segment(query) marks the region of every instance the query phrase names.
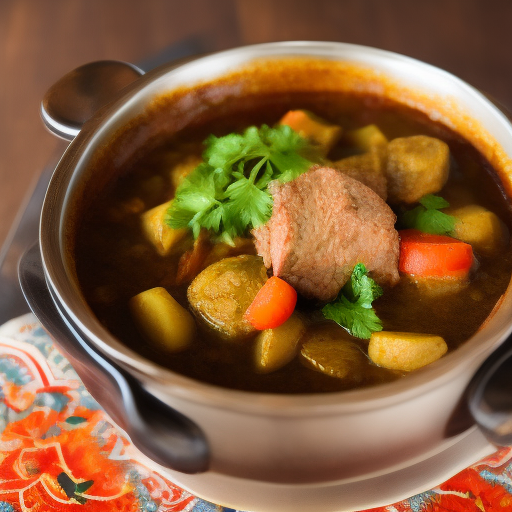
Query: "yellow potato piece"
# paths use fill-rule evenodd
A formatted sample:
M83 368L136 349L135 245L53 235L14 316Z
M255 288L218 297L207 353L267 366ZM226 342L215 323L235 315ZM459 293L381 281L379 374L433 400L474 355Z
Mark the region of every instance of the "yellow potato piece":
M337 340L316 338L314 337L302 344L301 355L310 366L319 371L329 376L349 381L358 381L363 379L364 367L368 364L364 355L358 346L352 341L341 339Z
M462 241L470 244L478 251L485 253L492 253L505 245L508 237L507 228L499 218L492 212L479 205L469 205L446 212L458 219L453 234L454 237Z
M415 203L425 195L431 193L437 193L446 183L448 176L450 155L448 145L439 139L421 135L393 139L387 146L387 160L386 173L388 181L388 198L390 203Z
M438 297L462 292L470 283L468 276L460 277L461 278L426 277L406 275L402 275L401 279L413 283L422 295L430 297Z
M382 331L372 333L368 348L368 354L372 361L379 366L394 370L411 371L427 365L442 357L448 350L446 343L442 337L434 335L401 332Z
M170 352L176 352L184 350L192 343L196 330L196 326L193 316L184 308L163 288L157 287L143 292L133 297L128 304L133 318L140 332L151 342L160 348Z
M234 341L241 341L257 333L255 329L244 316L247 309L253 301L257 293L267 280L267 272L261 257L250 255L241 255L236 257L226 258L210 265L197 275L188 288L187 295L191 309L202 324L214 330L221 338Z
M348 131L344 137L351 145L363 151L367 152L377 148L382 148L389 142L380 129L375 124L371 124L360 128Z
M155 207L142 214L141 218L143 231L147 239L155 248L158 253L162 256L169 255L180 247L179 243L183 240L189 231L187 228L177 229L170 228L166 223L167 211L172 204L172 200Z
M294 313L287 321L277 328L261 331L256 338L255 347L255 363L257 371L263 373L270 373L284 366L292 360L296 355L299 341L306 329L305 324L298 315Z

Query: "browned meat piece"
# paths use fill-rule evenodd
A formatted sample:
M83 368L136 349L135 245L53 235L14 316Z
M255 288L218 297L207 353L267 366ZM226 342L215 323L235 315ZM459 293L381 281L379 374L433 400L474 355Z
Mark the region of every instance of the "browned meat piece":
M263 257L265 266L273 268L273 273L287 281L305 296L327 301L334 298L349 278L355 265L364 262L371 276L381 285L394 285L398 280L399 237L394 225L396 218L389 206L372 190L358 181L334 169L326 167L316 167L287 184L271 183L270 188L274 201L272 217L265 225L253 230L257 251Z

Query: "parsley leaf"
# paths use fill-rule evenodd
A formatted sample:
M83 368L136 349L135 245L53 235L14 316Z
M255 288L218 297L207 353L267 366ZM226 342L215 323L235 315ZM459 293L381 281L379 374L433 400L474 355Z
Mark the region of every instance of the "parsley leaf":
M449 203L441 197L431 194L423 196L420 200L420 205L406 212L401 215L401 224L406 228L410 228L417 229L426 233L443 235L451 233L454 229L456 221L455 217L444 213L438 210L449 207Z
M425 208L430 209L437 209L437 210L449 207L449 203L442 197L431 194L424 195L419 201Z
M229 243L235 236L242 235L248 230L262 225L271 217L273 199L267 188L269 182L276 179L284 183L297 177L310 168L313 163L319 161L318 155L309 143L288 126L284 125L273 128L263 125L259 128L253 126L246 129L243 134L232 133L223 137L210 136L205 140L204 162L188 175L176 191L175 197L169 210L166 222L172 228L190 228L196 238L203 227L215 233Z
M367 275L367 270L364 264L358 263L354 268L350 279L341 290L336 300L326 305L322 308L322 312L325 318L333 320L341 326L347 329L353 336L368 340L373 332L382 330L382 324L376 313L372 306L372 302L381 296L383 292L381 287L376 284L374 280Z
M272 209L272 198L269 193L265 190L269 180L269 175L268 171L256 182L256 177L258 173L259 169L255 166L250 175L247 179L241 171L232 174L237 180L230 184L225 191L225 196L234 215L239 214L242 226L257 226L263 224L270 217ZM269 164L266 168L270 169Z

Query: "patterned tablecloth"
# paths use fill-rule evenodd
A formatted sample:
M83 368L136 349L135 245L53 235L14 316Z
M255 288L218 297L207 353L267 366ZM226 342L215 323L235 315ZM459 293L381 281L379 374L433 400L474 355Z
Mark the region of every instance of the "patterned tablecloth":
M207 512L232 510L197 498L145 466L139 453L131 444L125 433L116 427L94 399L89 394L73 369L32 315L28 314L4 324L0 329L0 512L44 512L49 511L86 512L93 511L176 512L180 511ZM435 489L393 505L372 510L372 512L512 512L512 449L501 449L493 455L466 469Z

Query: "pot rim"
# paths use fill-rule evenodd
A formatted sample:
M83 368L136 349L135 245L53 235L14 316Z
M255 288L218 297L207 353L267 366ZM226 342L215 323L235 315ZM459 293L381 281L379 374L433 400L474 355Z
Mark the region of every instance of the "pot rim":
M504 114L479 91L448 72L409 57L374 48L344 43L293 41L246 46L209 55L178 66L171 64L162 66L143 76L124 90L120 98L93 116L70 145L59 162L50 183L41 214L40 233L41 254L47 282L58 302L89 341L106 357L119 363L143 382L148 388L213 407L241 410L254 414L270 414L277 416L348 413L384 407L432 391L466 372L468 381L483 359L506 338L511 331L512 292L510 284L499 308L479 331L456 350L438 361L402 379L373 387L333 393L294 395L261 393L232 390L197 381L173 372L146 359L122 344L101 325L85 302L73 275L63 242L66 228L65 220L66 208L78 179L76 171L85 168L93 153L128 115L132 118L143 112L147 102L142 101L165 83L169 90L179 87L186 82L192 85L212 80L259 59L296 57L300 56L356 63L362 67L375 66L386 69L382 75L395 78L412 72L411 67L421 77L427 75L457 90L476 105L474 112L481 108L491 119L490 124L502 131L501 137L509 141L510 147L506 153L512 156L512 126Z

